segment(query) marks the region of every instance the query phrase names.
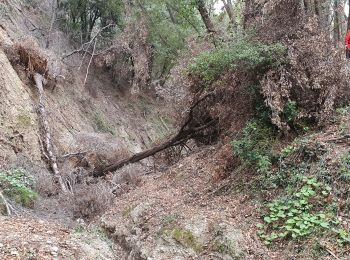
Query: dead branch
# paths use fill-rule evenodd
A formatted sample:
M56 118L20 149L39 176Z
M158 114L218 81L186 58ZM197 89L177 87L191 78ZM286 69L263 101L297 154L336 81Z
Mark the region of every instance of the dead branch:
M44 154L47 155L49 162L51 168L54 174L54 176L56 180L59 184L63 192L67 192L67 189L61 177L58 169L56 157L53 152L52 147L51 141L51 137L49 125L47 119L44 101L43 83L45 79L44 78L41 74L35 72L34 76L34 80L39 93L38 110L39 122L40 122L43 139L44 148L45 152Z
M89 69L91 65L92 61L94 55L97 42L97 38L94 43L92 55L91 55L89 63L87 69L83 85L82 87L84 88L85 84L86 86L87 78L89 73Z
M135 154L128 158L125 158L114 163L104 168L97 168L93 174L96 177L100 177L106 175L107 173L115 171L119 169L128 164L135 163L149 157L154 155L168 148L182 144L186 143L190 139L196 136L199 132L212 126L216 124L217 120L215 119L205 124L198 127L193 127L189 126L189 125L193 119L193 111L198 105L209 97L213 95L213 93L209 93L200 98L192 104L188 113L186 119L180 129L176 134L166 141L152 148L139 153Z
M62 57L62 60L67 58L77 53L85 52L83 53L88 54L91 56L96 56L97 54L90 53L89 50L90 47L93 42L95 42L96 38L105 30L109 28L109 27L116 26L116 24L109 24L100 29L92 39L88 42L82 44L79 49L74 50L71 52L67 54Z
M334 254L336 253L334 253L327 247L325 247L326 251L331 255L332 255L334 259L339 260L341 259Z
M82 151L84 152L79 152L66 154L59 157L60 158L64 159L65 158L73 157L87 154L89 152L87 151Z

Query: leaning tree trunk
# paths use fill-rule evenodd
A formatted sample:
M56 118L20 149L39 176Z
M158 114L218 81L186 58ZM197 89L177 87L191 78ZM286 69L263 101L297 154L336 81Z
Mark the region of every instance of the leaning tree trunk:
M212 34L216 32L214 25L211 20L209 14L209 13L205 5L205 4L204 0L196 0L197 4L197 8L200 14L204 24L205 24L206 29L209 34Z
M218 120L214 119L202 125L195 127L191 126L191 124L194 119L193 111L204 101L209 97L213 96L213 91L196 100L191 106L187 115L186 119L178 132L170 138L164 142L152 148L136 154L132 155L131 157L122 159L105 167L98 168L92 173L96 177L101 177L109 173L117 170L128 164L135 163L154 155L168 148L179 145L185 144L189 139L194 138L202 131L211 127L215 126Z
M231 0L222 0L225 9L227 14L228 15L234 31L236 31L237 30L237 26L236 19L232 2Z

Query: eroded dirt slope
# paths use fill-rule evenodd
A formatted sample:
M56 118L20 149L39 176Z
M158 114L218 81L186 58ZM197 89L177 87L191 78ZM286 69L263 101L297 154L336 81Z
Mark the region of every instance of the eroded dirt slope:
M281 255L268 251L258 238L255 232L255 226L258 220L257 207L253 199L239 193L226 193L219 189L220 185L214 181L215 177L215 169L220 162L216 157L214 148L207 148L183 160L172 167L166 172L145 177L139 187L117 198L115 202L115 207L102 218L102 225L111 233L114 238L126 251L131 259L281 259L285 258Z

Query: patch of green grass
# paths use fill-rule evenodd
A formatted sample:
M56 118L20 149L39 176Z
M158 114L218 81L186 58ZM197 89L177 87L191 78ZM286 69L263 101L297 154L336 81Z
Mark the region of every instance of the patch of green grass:
M10 14L13 13L13 9L12 5L6 4L5 2L1 2L0 5L0 17L1 19L10 17Z
M286 123L293 124L298 115L299 112L298 111L297 105L295 101L289 100L285 106L282 112L282 117Z
M179 216L176 214L172 214L165 216L161 219L160 223L161 221L161 226L164 227L168 226L169 225L177 220Z
M340 177L340 180L347 182L349 182L350 180L350 154L348 153L346 153L340 158L339 162L339 166L338 173Z
M6 196L13 199L18 203L26 207L32 207L34 203L38 196L38 194L32 190L33 184L34 186L34 181L33 177L29 175L26 171L20 168L16 168L18 169L14 169L6 171L0 171L0 187L3 191Z
M343 106L345 107L340 107L336 109L337 114L340 116L344 116L348 115L349 111L349 107L347 106Z
M337 115L334 121L336 122L334 123L338 123L338 128L339 134L345 134L347 133L349 129L348 128L348 123L349 107L347 106L343 107L341 107L336 109Z
M130 216L131 212L137 207L135 206L129 206L122 212L122 216L125 218L131 217Z
M116 133L114 128L108 121L102 113L98 112L94 115L94 120L97 130L101 132L108 133L113 134L111 135L116 135Z

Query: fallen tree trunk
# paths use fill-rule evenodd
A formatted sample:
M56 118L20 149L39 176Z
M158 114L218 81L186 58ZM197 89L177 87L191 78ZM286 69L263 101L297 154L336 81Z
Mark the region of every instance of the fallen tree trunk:
M176 135L175 135L166 141L152 148L139 153L135 154L130 157L122 159L106 167L96 169L93 174L94 177L101 177L107 174L107 173L115 171L119 169L128 164L135 163L149 157L154 155L168 148L179 145L184 143L195 136L199 132L214 125L218 121L214 119L209 122L198 127L188 127L193 119L193 110L203 101L214 93L209 93L195 102L191 107L186 119L184 123Z
M43 138L44 147L42 147L46 150L42 152L47 155L47 158L49 162L50 167L53 171L54 177L60 186L60 187L63 192L67 192L67 189L63 181L58 169L56 156L54 154L52 149L50 129L47 119L44 101L44 95L43 86L45 79L41 74L35 73L33 77L37 88L39 93L38 110L39 121Z

